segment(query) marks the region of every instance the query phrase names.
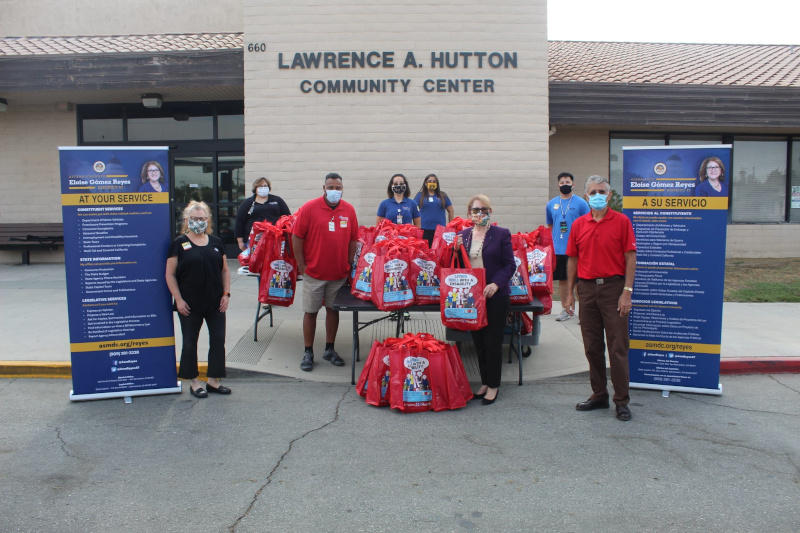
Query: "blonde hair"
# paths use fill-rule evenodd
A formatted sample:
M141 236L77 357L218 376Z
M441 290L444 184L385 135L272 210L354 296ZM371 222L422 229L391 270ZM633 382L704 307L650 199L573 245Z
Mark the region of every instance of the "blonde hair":
M213 234L213 220L209 206L205 202L192 200L182 212L182 219L181 234L185 234L189 232L188 225L189 214L193 211L203 209L208 217L207 226L205 233L209 235Z
M475 200L477 200L481 202L487 207L491 210L492 206L490 199L486 195L482 194L477 194L472 197L468 203L467 209L468 215L472 213L471 212L472 206Z

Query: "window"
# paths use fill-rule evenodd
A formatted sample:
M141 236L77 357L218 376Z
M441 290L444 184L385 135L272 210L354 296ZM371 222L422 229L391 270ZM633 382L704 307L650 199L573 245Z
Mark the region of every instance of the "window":
M82 123L83 127L83 142L118 142L123 140L123 122L121 118L115 119L84 119Z
M134 118L128 119L128 141L157 141L213 139L213 117L209 116L195 117L189 117L183 116L180 121L172 117L152 118Z
M789 221L795 223L800 223L800 141L794 141L792 144L791 174L790 193L790 210Z
M622 190L623 166L623 153L622 148L628 146L662 146L666 144L664 135L659 134L657 135L633 135L622 137L612 136L610 140L609 169L609 182L614 190L621 194Z
M766 223L786 222L786 184L787 170L786 166L788 145L787 139L735 137L733 145L733 153L731 174L732 190L732 222Z

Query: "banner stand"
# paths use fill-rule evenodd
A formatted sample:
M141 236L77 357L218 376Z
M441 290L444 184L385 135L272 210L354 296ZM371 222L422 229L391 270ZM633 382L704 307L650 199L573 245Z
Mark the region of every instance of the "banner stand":
M105 393L75 394L73 390L69 391L69 401L81 401L105 399L120 398L125 398L125 403L132 403L127 399L137 396L144 396L164 394L179 394L183 391L180 382L177 382L176 387L156 389L148 389L136 391L125 391Z
M723 389L722 384L719 384L717 389L699 388L693 387L673 386L665 387L659 384L654 384L630 382L628 387L632 388L661 391L663 397L668 397L670 392L676 392L699 393L709 395L714 395L721 396Z

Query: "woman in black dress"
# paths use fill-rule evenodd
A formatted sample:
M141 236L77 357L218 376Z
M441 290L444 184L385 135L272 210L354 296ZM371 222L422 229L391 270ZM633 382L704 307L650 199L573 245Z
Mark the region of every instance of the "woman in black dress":
M166 281L175 302L174 307L179 314L183 343L178 378L191 380L190 393L198 398L206 398L209 393L230 394L232 390L219 384L219 378L226 377L225 358L226 313L230 296L230 275L225 254L225 247L221 239L212 235L212 222L209 207L203 202L191 201L183 212L182 235L173 241L169 251L166 268ZM208 374L207 392L203 387L204 383L199 380L197 345L200 329L205 319L209 333Z
M254 182L252 188L253 195L242 202L237 211L235 222L234 234L240 250L246 250L253 222L267 221L273 224L282 216L292 214L283 199L271 193L271 182L265 177L259 177Z

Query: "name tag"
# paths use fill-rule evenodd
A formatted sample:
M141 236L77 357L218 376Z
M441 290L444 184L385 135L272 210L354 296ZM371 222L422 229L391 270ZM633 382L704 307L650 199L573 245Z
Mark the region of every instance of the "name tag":
M330 221L329 224L329 230L330 232L334 232L335 230L335 223L332 221Z
M183 250L187 250L191 249L192 245L190 242L186 242L182 243Z
M347 228L347 220L340 220L340 227L343 228Z

